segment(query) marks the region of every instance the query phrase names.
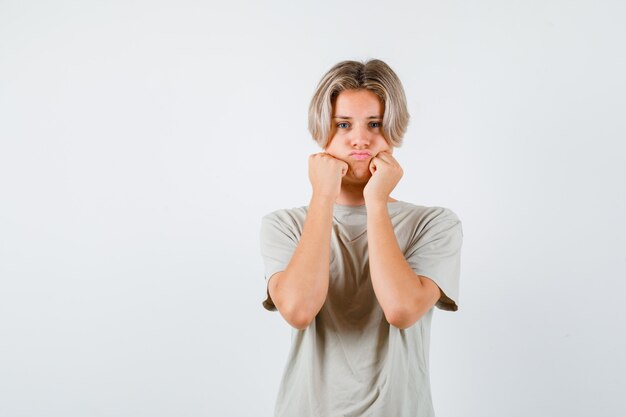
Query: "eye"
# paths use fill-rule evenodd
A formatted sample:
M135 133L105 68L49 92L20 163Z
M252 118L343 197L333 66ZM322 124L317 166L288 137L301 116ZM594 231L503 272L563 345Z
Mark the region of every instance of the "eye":
M371 128L377 128L381 127L381 123L379 122L371 122L370 125Z
M344 129L349 127L349 124L346 122L341 122L337 124L337 127L341 129Z

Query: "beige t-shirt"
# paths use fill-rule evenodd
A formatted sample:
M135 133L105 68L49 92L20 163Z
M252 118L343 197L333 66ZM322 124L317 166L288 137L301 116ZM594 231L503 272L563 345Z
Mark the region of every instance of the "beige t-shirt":
M415 325L403 330L390 325L386 320L373 290L369 270L367 236L367 214L365 206L345 206L335 204L333 210L329 288L326 301L313 322L304 330L292 329L292 344L283 375L275 407L275 417L434 417L429 380L429 345L432 308ZM415 273L428 277L436 282L443 294L436 306L442 309L456 311L459 291L460 255L463 236L461 222L451 210L439 207L426 207L398 201L386 204L399 246ZM263 217L261 229L261 252L264 260L266 284L276 272L285 270L299 241L307 213L307 206L275 211ZM263 306L269 310L276 310L268 294Z

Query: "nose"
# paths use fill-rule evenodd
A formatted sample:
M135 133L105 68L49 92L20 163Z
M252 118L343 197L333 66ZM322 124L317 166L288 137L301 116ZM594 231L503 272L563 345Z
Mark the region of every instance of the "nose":
M351 146L360 149L369 147L371 139L371 133L365 125L365 127L361 126L356 126L358 127L353 128L351 133L352 133L350 140Z

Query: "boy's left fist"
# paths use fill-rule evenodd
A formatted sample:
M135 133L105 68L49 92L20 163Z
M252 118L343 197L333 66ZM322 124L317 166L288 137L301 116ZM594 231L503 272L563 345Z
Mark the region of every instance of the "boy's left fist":
M370 162L369 168L372 175L364 189L363 195L366 202L371 202L378 201L386 203L390 194L400 180L403 174L402 168L398 162L389 151L382 151L377 154Z

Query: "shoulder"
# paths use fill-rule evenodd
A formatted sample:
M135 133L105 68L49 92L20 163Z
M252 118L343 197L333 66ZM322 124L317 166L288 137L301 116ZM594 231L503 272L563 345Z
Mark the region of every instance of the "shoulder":
M290 229L301 230L304 224L308 206L303 206L287 209L278 209L263 215L261 221L263 227L270 226L278 227L282 229Z
M308 206L302 206L300 207L296 207L288 209L279 209L275 210L263 215L262 220L276 220L297 219L306 215L307 210Z
M394 204L390 212L394 229L399 242L406 242L407 247L424 244L424 242L436 241L438 239L448 239L461 242L463 237L462 225L458 215L450 208L438 206L426 206L403 202L400 204Z
M402 201L398 201L396 204L392 205L392 213L403 218L410 219L423 226L433 223L446 222L452 222L459 223L461 222L458 215L450 208L438 206L424 206Z

